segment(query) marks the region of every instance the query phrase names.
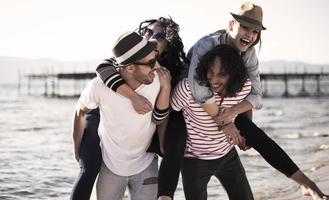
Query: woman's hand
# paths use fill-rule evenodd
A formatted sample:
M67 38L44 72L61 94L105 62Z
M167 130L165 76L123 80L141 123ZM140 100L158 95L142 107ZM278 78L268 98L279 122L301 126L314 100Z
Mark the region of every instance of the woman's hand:
M159 75L160 85L161 89L166 89L170 90L171 88L171 78L170 71L164 67L160 67L158 68L154 68L154 69L157 73Z
M235 111L233 110L235 109L229 108L220 108L219 111L218 115L213 118L216 122L217 124L222 126L225 125L226 125L233 122L236 115Z
M244 137L240 135L240 131L236 128L235 124L231 122L231 123L228 124L220 127L223 132L226 136L229 142L240 147L240 149L245 147L246 146L246 142Z

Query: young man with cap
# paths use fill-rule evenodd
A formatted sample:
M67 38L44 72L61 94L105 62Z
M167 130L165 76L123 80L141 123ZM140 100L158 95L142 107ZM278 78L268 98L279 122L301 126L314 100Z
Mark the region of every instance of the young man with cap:
M230 13L233 17L226 30L220 30L214 33L207 35L199 40L189 51L188 56L191 61L189 69L188 79L192 95L196 102L202 104L202 108L215 120L217 124L221 126L226 125L231 126L230 130L237 129L239 131L229 131L225 133L233 143L239 145L244 149L252 147L261 154L268 163L276 169L302 186L303 191L307 195L312 195L313 199L321 199L326 197L315 184L304 174L279 145L276 144L272 139L268 137L264 131L251 121L252 116L251 109L259 109L262 107L261 102L262 92L258 64L258 60L254 46L258 43L261 43L261 31L266 29L263 25L263 12L261 7L250 2L246 2L241 5L239 14ZM196 69L201 57L218 44L227 44L238 50L242 58L247 69L249 78L252 84L252 88L250 94L242 101L231 108L219 109L215 102L213 93L209 87L201 85L196 79Z
M97 77L90 82L82 93L77 104L74 116L73 131L74 146L76 157L79 155L79 148L83 134L86 113L98 107L100 111L100 122L98 131L103 160L99 174L96 187L97 193L97 199L122 199L125 191L128 186L132 199L154 200L157 196L157 175L158 169L157 158L154 153L147 153L146 151L151 141L156 125L152 120L154 113L148 113L140 116L134 109L130 101L117 93L114 92L104 85L101 79ZM166 69L160 68L156 60L155 44L149 42L145 39L134 32L127 32L120 37L114 46L113 51L119 72L122 77L131 88L148 99L156 110L161 111L168 110L171 85L170 85L171 78L169 73Z

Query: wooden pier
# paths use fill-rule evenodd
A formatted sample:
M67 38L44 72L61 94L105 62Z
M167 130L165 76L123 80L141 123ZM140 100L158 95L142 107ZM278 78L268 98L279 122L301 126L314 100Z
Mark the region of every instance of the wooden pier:
M320 72L322 73L320 73L310 72L308 73L266 73L260 74L263 90L263 94L266 98L266 96L270 96L269 94L270 92L268 86L268 82L273 80L278 81L282 81L284 84L284 90L282 96L285 97L292 97L291 92L289 92L289 82L294 80L298 80L301 81L301 88L300 90L295 96L299 97L304 96L329 96L328 92L321 90L321 86L322 87L328 86L329 80L329 73ZM306 80L312 80L316 82L316 90L313 94L306 90ZM323 85L321 85L321 81L325 83L327 83Z
M263 93L264 97L272 96L270 86L269 87L270 82L276 82L283 83L283 91L281 96L286 97L316 96L329 96L329 72L313 73L310 72L306 73L264 73L260 74L261 81L263 89ZM32 91L31 84L33 80L39 80L43 81L44 88L43 95L53 97L74 97L79 96L81 91L81 87L76 86L82 84L78 82L84 81L85 82L95 77L97 75L93 72L87 72L85 73L68 73L46 74L29 74L25 76L27 79L27 86L28 94L31 95ZM61 94L60 87L62 80L69 80L73 81L74 89L73 93L64 95ZM295 80L300 81L300 89L301 90L294 94L289 90L289 84ZM316 91L312 92L307 90L306 84L307 85L306 81L315 81L316 87ZM323 87L327 88L327 91L323 90ZM19 80L19 85L21 82Z
M79 86L86 86L80 83L90 80L96 76L96 73L86 72L88 73L68 73L46 74L29 74L25 76L27 79L27 91L28 95L32 95L32 81L37 80L39 80L43 82L43 93L42 93L44 96L53 97L63 98L68 97L77 97L80 95L82 87L78 87ZM68 94L62 94L61 89L62 82L66 80L70 80L73 81L73 89L72 93ZM21 84L22 80L18 82ZM20 89L23 86L19 86Z

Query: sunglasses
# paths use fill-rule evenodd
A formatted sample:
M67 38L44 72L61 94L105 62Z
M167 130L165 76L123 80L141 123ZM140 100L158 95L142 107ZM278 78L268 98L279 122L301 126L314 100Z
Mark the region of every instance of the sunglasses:
M160 42L165 40L166 38L166 33L162 32L154 33L155 32L151 29L147 28L145 28L143 34L146 38L151 39L155 39Z
M152 70L154 68L157 60L157 58L154 58L150 60L146 63L136 62L135 62L132 64L138 65L142 65L150 67Z

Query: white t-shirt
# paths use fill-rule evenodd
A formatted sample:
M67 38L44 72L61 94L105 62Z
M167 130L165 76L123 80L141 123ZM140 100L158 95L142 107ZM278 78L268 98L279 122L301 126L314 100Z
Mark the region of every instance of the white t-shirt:
M79 102L87 108L92 109L99 107L100 113L100 122L98 132L100 137L103 160L106 166L114 173L121 176L129 176L137 174L147 168L154 158L154 153L147 153L146 151L150 144L153 135L155 131L156 126L152 121L152 112L142 115L138 114L134 109L129 99L114 92L105 85L100 78L97 77L92 80L83 91L80 97ZM151 102L154 107L160 88L160 84L158 76L156 75L152 83L148 85L143 84L135 90L137 93L145 97Z

